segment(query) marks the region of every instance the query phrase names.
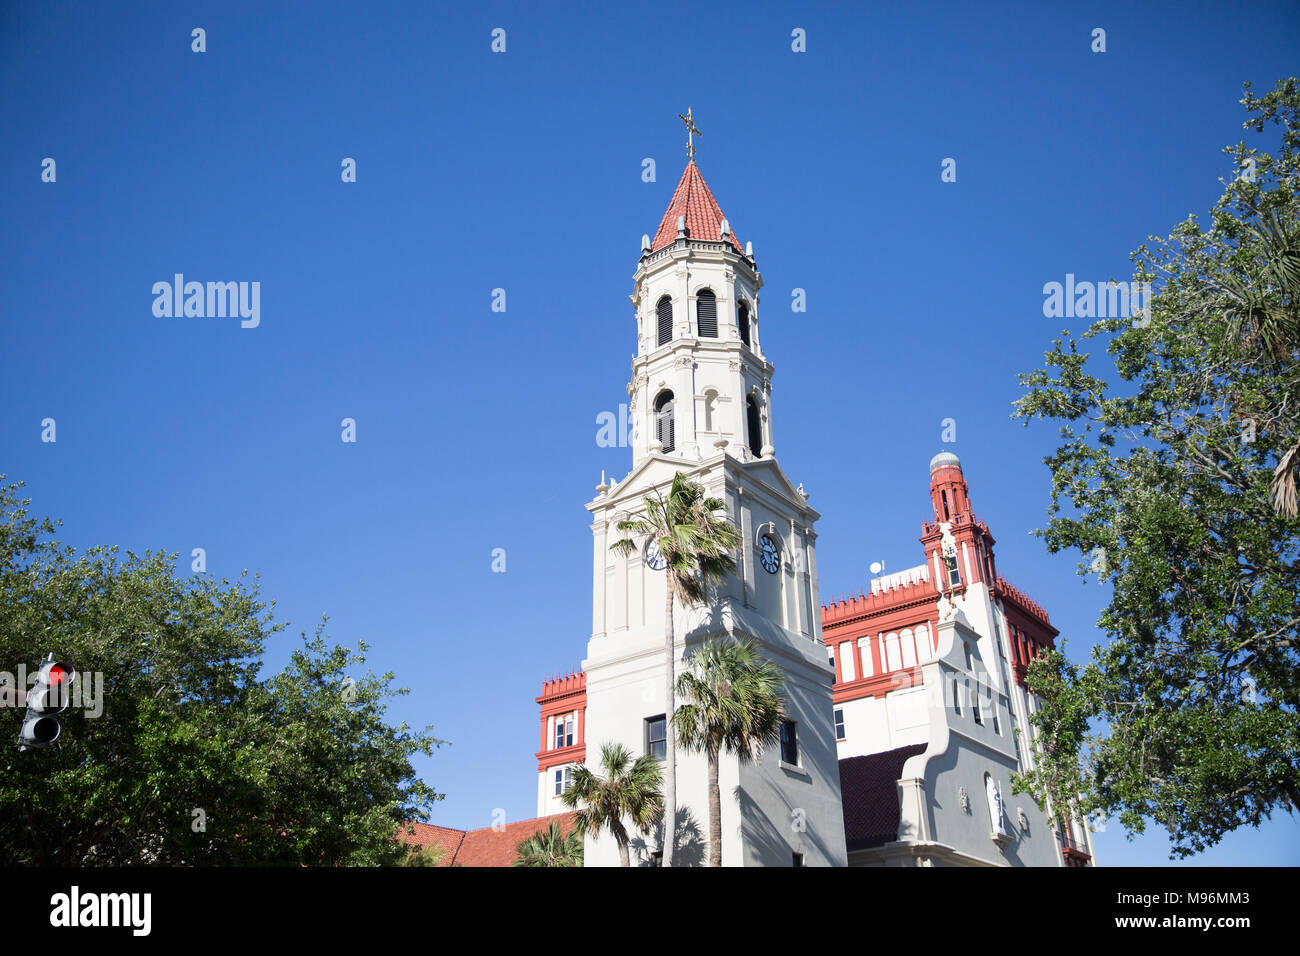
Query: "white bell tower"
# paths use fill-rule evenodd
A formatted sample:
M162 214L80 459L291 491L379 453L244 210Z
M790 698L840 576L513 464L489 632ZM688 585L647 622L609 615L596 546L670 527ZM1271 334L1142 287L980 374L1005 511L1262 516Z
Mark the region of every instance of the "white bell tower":
M741 242L697 168L692 155L655 235L644 237L631 299L636 315L637 349L628 390L634 427L632 470L619 483L602 484L590 505L594 543L593 629L584 666L587 677L587 763L594 767L604 741L619 741L635 755L662 749L665 711L665 572L647 565L644 547L627 559L610 550L618 521L643 513L643 496L665 491L678 471L704 487L706 495L722 499L743 540L736 575L719 585L708 607L675 610L678 675L700 641L729 634L751 638L782 673L789 739L743 766L724 752L720 768L724 866L846 865L846 856L831 694L833 674L821 636L814 525L819 515L776 463L770 399L773 368L761 349L758 294L763 284L750 245ZM677 865L701 865L707 860L708 800L705 757L677 750ZM587 865L618 865L612 838L587 838ZM653 865L661 836L632 834L632 865Z

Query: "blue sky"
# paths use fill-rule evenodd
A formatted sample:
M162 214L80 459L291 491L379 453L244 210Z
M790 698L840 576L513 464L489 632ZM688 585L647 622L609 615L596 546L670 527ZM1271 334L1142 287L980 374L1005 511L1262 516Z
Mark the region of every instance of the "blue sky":
M1062 322L1042 317L1044 282L1129 277L1128 251L1214 201L1229 165L1219 148L1240 138L1242 81L1262 92L1296 69L1300 16L1293 4L953 5L827 6L728 4L9 4L0 10L0 196L6 228L0 231L0 471L26 481L36 510L63 519L66 542L205 553L217 577L254 569L291 629L270 648L274 665L324 613L336 641L371 643L370 665L413 690L392 712L453 742L418 768L445 795L433 822L466 828L534 816L540 681L579 666L590 633L591 541L585 509L602 472L625 474L631 450L598 447L596 417L623 402L636 335L628 296L642 232L654 232L686 160L679 112L694 108L700 169L761 268L763 348L776 366L772 397L777 458L822 513L818 557L824 601L862 589L872 560L894 571L920 562L930 457L941 448L940 421L951 416L976 509L994 530L1000 570L1049 610L1076 660L1086 656L1105 595L1027 533L1045 520L1054 429L1010 420L1018 373L1034 368ZM180 272L194 280L261 282L260 326L242 329L237 319L154 317L152 286ZM1231 837L1195 862L1245 864L1300 862L1300 823L1287 817ZM1116 822L1097 839L1102 864L1166 863L1167 843L1157 832L1128 843ZM343 158L357 160L357 183L340 182ZM341 442L341 419L356 419L357 443ZM807 313L789 310L792 289L806 289ZM191 52L192 28L206 29L207 53ZM507 573L491 573L492 549L506 549ZM1106 53L1090 52L1093 28L1106 29ZM40 441L44 418L57 420L57 443ZM56 159L57 182L41 183L43 158ZM806 30L807 53L791 52L792 29ZM957 160L957 182L939 181L946 157ZM492 312L492 289L506 289L507 312ZM506 29L506 53L489 50L496 27ZM656 182L641 181L644 158L656 160Z

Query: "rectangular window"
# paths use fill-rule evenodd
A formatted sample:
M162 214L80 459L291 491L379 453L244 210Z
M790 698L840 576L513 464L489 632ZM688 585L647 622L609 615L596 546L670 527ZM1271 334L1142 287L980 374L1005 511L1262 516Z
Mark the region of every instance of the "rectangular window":
M662 867L662 861L663 855L662 851L656 851L651 854L651 866L656 867Z
M836 739L841 741L845 739L845 729L844 712L842 708L836 708L834 711L834 718Z
M570 786L571 780L571 768L563 768L554 771L554 796L560 796Z
M979 725L983 725L980 688L976 687L971 696L973 718L975 723Z
M996 701L992 707L992 725L994 733L999 735L1001 734L999 718L998 714L1000 709L999 705Z
M799 754L797 740L797 730L795 721L784 721L781 725L781 760L789 765L797 766L799 762Z
M645 719L645 752L657 759L666 759L667 754L666 747L666 720L664 714Z
M845 683L856 679L856 674L853 656L853 645L851 641L846 641L839 644L841 672Z
M557 717L555 720L555 726L554 749L560 749L564 747L564 722L562 718Z
M571 746L574 744L574 719L570 717L565 720L565 746Z
M952 682L952 695L954 711L959 717L962 713L958 680L954 678Z
M792 866L798 868L804 867L804 854L800 852L794 852L792 855Z

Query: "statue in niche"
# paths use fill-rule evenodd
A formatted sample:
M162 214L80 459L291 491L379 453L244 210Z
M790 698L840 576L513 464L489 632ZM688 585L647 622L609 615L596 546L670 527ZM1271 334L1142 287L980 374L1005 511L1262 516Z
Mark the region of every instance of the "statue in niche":
M1004 818L1004 809L1001 795L996 782L991 776L986 775L986 787L992 832L995 837L1006 837Z

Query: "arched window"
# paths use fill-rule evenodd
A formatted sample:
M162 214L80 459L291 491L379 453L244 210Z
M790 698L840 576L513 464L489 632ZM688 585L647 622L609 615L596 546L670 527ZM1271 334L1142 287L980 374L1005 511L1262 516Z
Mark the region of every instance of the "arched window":
M740 338L746 346L751 346L750 331L750 323L749 308L746 302L741 300L738 306L738 314L737 318Z
M917 648L918 660L923 663L930 659L933 651L930 642L928 630L927 626L921 625L916 628L915 632L915 636Z
M706 289L699 292L697 298L697 327L699 336L717 338L718 334L717 329L716 296L711 290Z
M890 672L900 669L902 666L898 634L890 632L885 638L885 670Z
M671 298L665 294L657 303L657 345L662 346L672 341L673 333L673 319Z
M655 401L655 433L658 441L662 444L664 452L674 451L675 446L675 435L673 414L674 408L674 397L672 391L664 390Z
M761 420L757 400L751 394L747 399L747 425L749 449L755 457L760 457L763 444L762 439Z
M864 636L858 639L859 652L862 663L863 676L868 677L873 675L874 671L873 654L870 636Z
M912 667L917 664L916 649L912 629L903 629L900 633L900 640L902 659L902 665L905 667Z

